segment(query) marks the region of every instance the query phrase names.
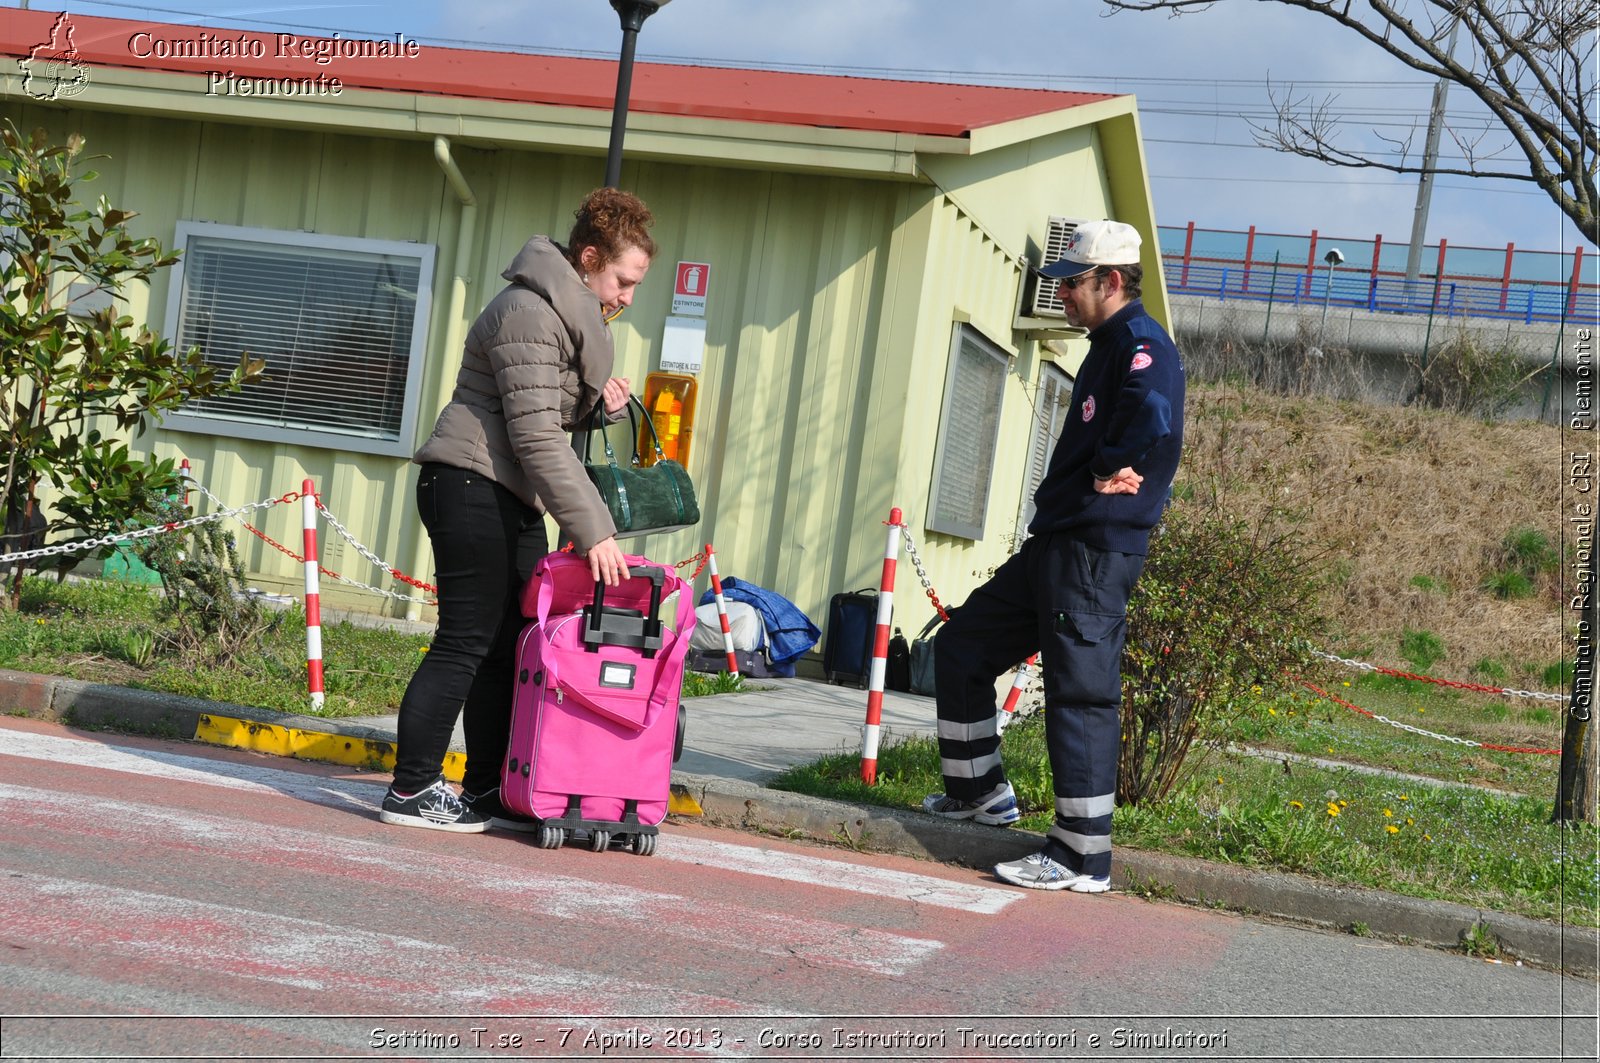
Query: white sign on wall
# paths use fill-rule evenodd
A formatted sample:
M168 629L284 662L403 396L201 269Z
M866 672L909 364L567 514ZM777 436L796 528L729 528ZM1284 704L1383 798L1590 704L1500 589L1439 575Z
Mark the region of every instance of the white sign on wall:
M660 364L661 371L697 374L702 370L705 343L706 323L703 318L669 316L665 323L661 353Z

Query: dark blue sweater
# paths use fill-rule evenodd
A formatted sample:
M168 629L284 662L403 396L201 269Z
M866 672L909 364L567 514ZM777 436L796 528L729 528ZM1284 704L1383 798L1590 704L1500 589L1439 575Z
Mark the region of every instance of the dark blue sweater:
M1185 391L1185 370L1175 344L1160 325L1135 300L1089 333L1090 350L1076 377L1066 422L1035 497L1036 514L1030 525L1030 532L1064 531L1089 545L1130 554L1147 554L1150 530L1156 525L1167 502L1181 452ZM1145 478L1136 495L1095 493L1093 477L1108 477L1123 467L1131 467Z

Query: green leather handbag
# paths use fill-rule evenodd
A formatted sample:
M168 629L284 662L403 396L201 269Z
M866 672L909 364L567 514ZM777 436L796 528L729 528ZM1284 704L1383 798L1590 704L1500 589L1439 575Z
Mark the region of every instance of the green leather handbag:
M684 466L664 456L652 422L638 398L631 395L627 413L634 441L627 464L619 463L603 422L602 405L598 403L589 430L585 433L581 456L588 475L611 513L619 540L649 534L670 532L693 526L700 521L700 512L693 485ZM640 421L649 429L656 460L648 466L638 462ZM604 454L604 462L591 461L591 442L596 431L600 433Z

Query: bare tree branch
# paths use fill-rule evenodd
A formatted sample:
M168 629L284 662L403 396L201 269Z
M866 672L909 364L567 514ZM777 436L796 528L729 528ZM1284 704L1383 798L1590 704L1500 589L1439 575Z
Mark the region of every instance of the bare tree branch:
M1396 173L1428 173L1525 181L1537 184L1590 241L1600 242L1596 174L1600 164L1600 135L1592 108L1597 95L1596 42L1600 11L1590 0L1257 0L1302 9L1340 24L1416 71L1463 87L1487 109L1509 140L1505 148L1481 151L1489 130L1446 128L1468 164L1460 168L1410 161L1411 136L1405 140L1397 162L1382 158L1383 153L1340 145L1335 96L1318 102L1289 90L1280 96L1270 92L1277 115L1276 129L1251 125L1259 144L1339 166L1378 169ZM1165 11L1174 17L1207 9L1227 0L1101 0L1112 11ZM1484 167L1513 148L1527 168ZM1450 41L1457 24L1466 37L1454 55ZM1373 135L1391 145L1400 143L1373 130Z

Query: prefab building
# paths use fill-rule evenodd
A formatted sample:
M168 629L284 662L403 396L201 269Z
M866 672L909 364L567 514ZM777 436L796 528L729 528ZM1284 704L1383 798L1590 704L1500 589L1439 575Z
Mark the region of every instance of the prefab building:
M783 593L821 623L831 593L878 584L890 508L901 508L932 586L955 603L1015 548L1084 343L1028 270L1053 254L1075 220L1115 216L1144 234L1145 304L1164 321L1167 307L1134 100L1126 96L645 64L635 69L621 184L653 209L660 252L631 309L615 322L617 372L638 384L664 363L689 368L699 389L689 466L703 509L699 528L629 541L628 550L675 563L714 543L721 571ZM309 478L351 538L391 566L426 581L433 572L428 540L414 510L412 453L451 394L466 326L503 283L499 272L532 233L565 237L576 203L602 182L617 65L604 61L439 48L403 39L357 42L10 10L0 31L6 57L5 112L18 127L84 135L101 178L83 190L140 213L130 228L185 250L181 266L127 296L134 319L229 364L245 349L268 360L265 378L242 393L199 403L137 441L146 453L187 458L197 479L228 507L282 495ZM257 538L240 536L253 582L266 590L294 590L302 577L294 559ZM332 581L322 587L325 606L427 619L428 608ZM358 581L406 591L341 536L323 533L323 565ZM909 567L900 570L897 623L909 628L931 615ZM297 507L273 506L256 523L280 544L300 541Z

